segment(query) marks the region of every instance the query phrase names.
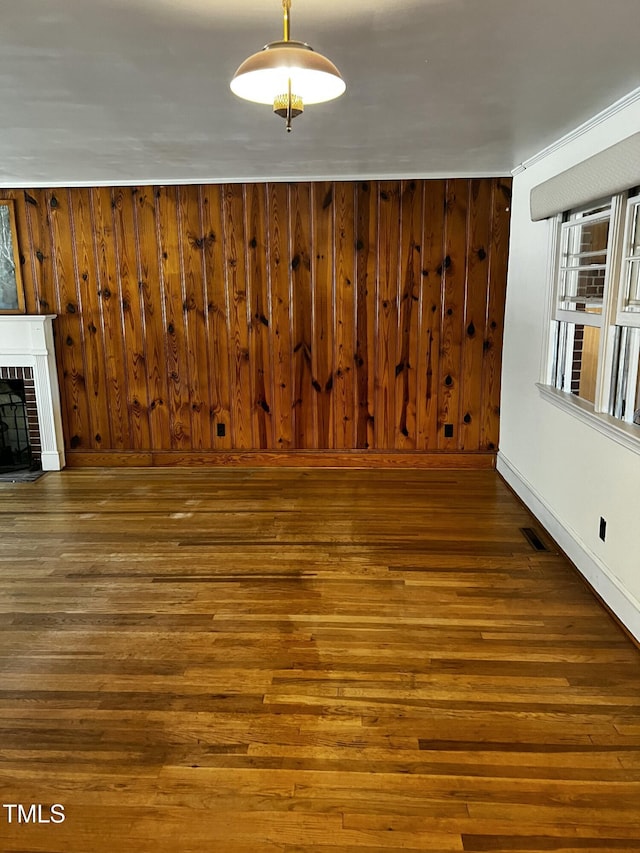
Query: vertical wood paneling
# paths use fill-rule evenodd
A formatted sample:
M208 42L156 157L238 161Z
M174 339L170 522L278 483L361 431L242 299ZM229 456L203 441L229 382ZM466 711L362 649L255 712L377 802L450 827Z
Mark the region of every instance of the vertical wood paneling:
M131 445L128 413L122 326L122 296L115 255L115 241L113 236L112 191L107 187L93 189L90 194L91 216L96 272L96 284L102 323L102 333L100 342L104 364L112 447L122 451Z
M366 449L375 447L375 374L377 242L377 183L363 182L357 186L356 204L357 208L356 229L356 284L357 288L356 303L356 373L357 411L356 448Z
M22 198L17 194L16 210L18 234L21 242L20 255L26 259L22 266L24 279L26 312L53 312L56 299L56 293L53 280L50 235L46 213L46 199L44 191L40 189L31 189L23 191ZM5 191L2 198L13 195ZM27 245L23 245L26 237Z
M272 334L270 279L267 261L269 242L267 232L267 192L264 184L256 184L245 187L246 232L248 253L247 282L250 316L250 348L251 384L253 401L252 414L252 424L255 446L261 449L273 449L273 410L274 392L273 373L271 360Z
M445 235L445 256L442 263L443 284L442 288L439 387L438 448L442 450L453 450L458 447L460 439L459 418L462 342L462 327L464 316L464 299L466 276L467 181L463 179L447 180ZM445 436L445 427L448 423L453 427L453 437Z
M440 308L443 274L445 205L446 201L446 181L425 182L424 193L420 303L420 322L417 359L418 363L417 392L417 450L431 450L437 446L438 434L438 389L441 317Z
M90 189L80 189L68 195L74 245L75 267L75 276L79 300L78 306L82 322L84 346L85 382L89 413L89 441L92 449L101 450L105 446L113 446L110 428L109 409L111 405L106 379L104 344L104 330L102 320L102 301L111 301L113 295L108 285L101 289L99 285L94 247L95 224L92 220L91 212ZM120 402L115 400L115 407L121 406Z
M210 394L207 328L203 270L204 239L200 213L199 191L197 186L178 187L178 208L181 238L180 243L181 251L180 256L184 296L183 311L186 335L186 360L188 388L188 398L191 415L191 448L196 449L206 449L212 447L212 424Z
M354 366L355 344L355 251L353 229L355 210L354 186L350 183L341 182L335 184L335 304L334 337L334 400L335 448L340 449L350 449L356 447L355 440L356 419L355 414L355 373Z
M292 352L294 385L294 435L296 448L316 448L318 444L316 398L317 392L313 385L312 332L312 274L311 191L311 184L297 184L290 188L290 216L292 236L290 268L293 294L293 348Z
M58 313L55 329L67 449L86 452L256 450L484 451L498 447L500 373L509 219L509 179L319 183L3 191L3 197L14 198L28 310ZM444 424L452 424L453 437L444 437Z
M378 257L376 310L377 314L376 335L375 441L376 447L388 449L395 447L395 437L398 425L395 420L395 392L397 364L396 355L399 292L400 212L399 182L385 181L378 185Z
M233 445L230 386L230 360L228 311L226 289L225 262L223 251L222 188L218 186L200 188L200 205L204 246L203 290L206 296L206 349L210 373L210 410L213 432L213 447L217 449L230 449ZM218 427L225 430L223 436L218 435Z
M225 185L223 192L223 219L225 272L227 296L227 320L229 331L231 378L230 388L231 392L232 426L233 433L232 442L234 448L247 449L258 446L252 430L252 416L255 400L252 394L251 371L249 347L249 320L247 307L246 238L244 223L244 208L243 189L241 185Z
M150 438L153 448L171 449L171 437L168 400L168 375L165 348L167 330L166 326L158 260L158 238L156 230L156 212L153 187L146 187L133 190L139 287L141 294L142 310L145 338L147 384L149 395L149 416Z
M158 243L160 282L164 302L166 370L168 375L170 435L172 449L190 449L192 440L191 431L191 409L190 405L186 355L187 345L184 311L186 300L181 264L181 242L182 233L178 216L176 187L158 187L155 191L156 219Z
M268 244L269 278L271 290L271 348L273 361L272 389L274 437L274 447L279 450L290 449L293 444L292 424L291 355L292 346L291 331L291 312L289 282L289 247L288 192L285 184L268 184L267 189L268 213Z
M335 188L332 182L319 182L312 186L313 252L313 268L315 273L312 277L313 291L312 326L312 357L313 387L316 393L317 445L319 449L333 448L334 432L332 428L333 354L333 339L334 253L334 230Z
M135 207L136 192L126 188L112 190L113 244L121 301L121 316L123 339L122 365L127 391L127 404L129 428L129 449L140 450L150 447L149 391L147 385L147 365L145 351L146 345L142 289L139 285L136 248ZM105 231L105 250L108 242Z
M86 385L84 357L85 345L82 326L81 307L76 289L76 278L77 262L71 227L71 213L69 205L69 194L64 189L47 191L46 201L52 251L53 274L57 295L55 310L58 314L57 325L63 364L62 380L66 435L69 448L87 450L92 448L90 434L91 430L89 409L91 397Z
M482 386L483 416L480 449L494 450L498 447L499 425L500 379L505 301L511 201L511 182L504 179L493 179L491 243L490 250L490 267L487 285L488 294L484 344L484 355L482 373Z
M415 449L417 426L416 412L417 402L417 363L420 302L423 200L424 185L415 181L403 181L401 187L401 236L400 259L401 266L400 295L396 357L396 448L401 449Z
M464 344L462 354L462 381L460 407L460 449L477 449L480 441L481 421L483 349L489 263L489 246L491 238L491 206L492 194L490 181L476 179L469 182L467 244L467 272L464 307Z

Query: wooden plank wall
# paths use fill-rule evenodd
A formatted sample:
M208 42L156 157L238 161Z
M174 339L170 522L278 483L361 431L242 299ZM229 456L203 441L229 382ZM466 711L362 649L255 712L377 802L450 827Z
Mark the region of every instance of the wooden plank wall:
M17 190L0 192L2 198L14 198L28 313L56 313L55 330L68 464L186 464L197 462L288 461L296 456L311 464L378 461L436 464L450 453L464 465L491 463L498 441L501 352L509 223L510 179L473 179Z

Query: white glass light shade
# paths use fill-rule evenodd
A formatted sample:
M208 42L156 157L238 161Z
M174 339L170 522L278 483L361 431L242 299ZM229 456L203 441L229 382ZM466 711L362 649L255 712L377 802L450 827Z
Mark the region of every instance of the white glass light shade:
M237 96L250 101L263 104L272 104L278 95L286 94L291 80L291 91L303 100L305 105L324 102L339 97L346 90L346 85L338 70L331 61L302 42L292 41L281 41L270 44L244 61L237 70L230 84L231 89Z

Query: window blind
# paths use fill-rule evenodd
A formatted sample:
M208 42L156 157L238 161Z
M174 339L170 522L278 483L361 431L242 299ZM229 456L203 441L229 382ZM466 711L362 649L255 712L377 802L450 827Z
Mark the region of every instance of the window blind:
M608 197L640 184L640 133L637 133L608 148L533 188L530 195L531 220L537 221L554 216L559 213L581 207L599 199Z

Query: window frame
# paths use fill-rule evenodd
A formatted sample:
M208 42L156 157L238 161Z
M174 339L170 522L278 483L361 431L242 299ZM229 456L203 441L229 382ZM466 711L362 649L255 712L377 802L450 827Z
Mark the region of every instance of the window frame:
M640 268L640 247L635 255L631 250L632 246L634 218L631 211L635 210L640 221L640 193L627 197L624 232L622 248L623 253L622 258L624 281L621 276L619 285L618 300L616 318L616 325L625 326L640 327L640 305L636 311L625 310L624 306L629 300L633 267L634 261Z
M633 420L638 369L631 370L623 381L625 400L629 401L629 390L632 384L634 405L627 404L621 412L618 362L620 330L631 327L640 329L640 308L636 311L625 310L631 286L634 261L640 266L640 253L632 253L634 214L640 219L640 193L623 192L606 199L596 200L581 208L587 210L606 205L610 210L602 307L600 314L562 309L560 300L563 272L571 266L562 264L562 254L565 243L564 232L581 221L569 217L580 210L558 215L550 220L549 263L551 280L550 295L548 302L542 377L538 387L545 398L587 421L597 421L597 428L640 453L640 428ZM580 325L598 327L600 331L594 403L571 391L567 374L566 347L564 367L564 387L560 386L558 363L560 355L559 336L573 331ZM633 358L640 348L640 330L632 338ZM585 217L585 221L596 221L607 218L600 214ZM614 414L614 405L621 414Z
M600 327L603 325L603 316L605 311L610 264L612 239L612 226L616 206L613 199L590 204L588 208L593 208L606 206L606 212L597 212L578 219L565 218L565 214L559 214L556 218L558 231L557 240L557 251L554 281L554 307L553 316L556 321ZM561 300L560 286L565 272L572 271L589 270L590 266L566 266L561 263L562 258L565 233L586 224L595 223L609 221L609 229L606 250L607 261L605 265L605 279L603 291L602 310L598 313L560 308ZM576 317L582 318L576 321Z

